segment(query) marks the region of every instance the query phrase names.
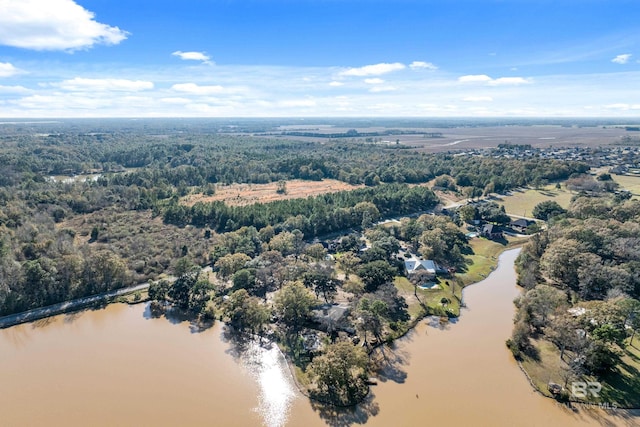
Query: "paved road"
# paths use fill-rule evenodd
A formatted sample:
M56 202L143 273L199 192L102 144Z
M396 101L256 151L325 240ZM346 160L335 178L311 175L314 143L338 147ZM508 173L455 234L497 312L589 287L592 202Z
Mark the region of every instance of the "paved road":
M511 217L512 217L520 219L525 219L531 221L533 221L537 223L541 221L537 219L536 218L523 216L512 214L507 214Z
M120 289L91 296L81 298L60 303L41 308L31 310L11 315L0 317L0 329L48 317L78 309L115 297L143 290L149 287L150 283L145 283L134 286Z

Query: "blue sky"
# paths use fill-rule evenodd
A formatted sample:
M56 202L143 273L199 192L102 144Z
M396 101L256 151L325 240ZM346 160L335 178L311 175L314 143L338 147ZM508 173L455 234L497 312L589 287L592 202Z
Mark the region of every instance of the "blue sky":
M637 0L277 0L0 0L0 118L35 117L183 117L369 116L456 117L539 116L638 117L640 113L640 4Z

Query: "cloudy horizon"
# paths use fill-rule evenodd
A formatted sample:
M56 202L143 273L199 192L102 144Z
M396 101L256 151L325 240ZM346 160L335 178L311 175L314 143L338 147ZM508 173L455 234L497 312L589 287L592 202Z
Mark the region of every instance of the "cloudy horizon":
M561 29L553 24L568 18L576 2L560 1L552 11L533 1L494 2L462 1L468 10L461 12L441 1L378 1L352 0L342 3L333 0L290 2L282 0L201 5L192 1L183 2L180 12L167 5L142 0L130 6L108 7L103 1L61 0L0 0L0 113L0 118L141 117L606 117L637 117L640 113L640 69L637 30L631 25L640 13L633 9L620 13L626 1L586 3L581 14ZM550 34L517 33L525 21ZM367 19L367 32L348 20L361 12ZM604 9L620 19L605 26ZM477 19L487 19L485 32L477 33ZM389 28L388 21L404 22L406 27ZM155 14L143 14L144 8L155 7ZM327 31L327 27L341 33L341 38ZM589 29L592 22L601 24Z

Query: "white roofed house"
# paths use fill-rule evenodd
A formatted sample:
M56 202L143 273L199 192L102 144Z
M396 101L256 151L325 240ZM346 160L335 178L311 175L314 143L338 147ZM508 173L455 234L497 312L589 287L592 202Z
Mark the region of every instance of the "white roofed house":
M405 261L405 268L408 276L414 274L418 272L424 272L429 274L435 277L439 269L436 263L431 260L426 260L413 259Z

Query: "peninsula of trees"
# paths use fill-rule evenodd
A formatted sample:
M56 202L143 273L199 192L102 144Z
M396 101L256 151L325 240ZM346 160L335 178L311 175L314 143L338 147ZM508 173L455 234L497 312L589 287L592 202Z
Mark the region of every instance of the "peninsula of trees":
M597 398L596 402L635 408L640 403L634 355L637 342L636 334L640 328L640 203L627 197L611 196L603 194L584 194L573 199L568 211L548 203L541 204L533 211L549 221L549 229L534 236L524 247L516 263L519 276L518 281L525 293L515 302L518 308L513 335L508 344L518 359L522 359L540 390L562 399ZM602 387L597 396L573 395L570 384L577 382L596 382ZM538 366L546 371L544 380L537 373Z
M0 208L0 316L141 283L149 283L150 312L158 317L176 308L205 322L220 318L239 333L270 337L280 343L296 366L310 396L344 406L357 402L368 392L369 350L403 335L421 315L434 314L447 318L458 314L461 285L454 276L467 268L464 255L471 253L462 221L482 220L504 225L510 218L493 202L439 215L437 191L452 192L468 198L571 178L579 181L590 168L581 162L530 158L525 160L450 153L429 154L372 143L334 139L309 142L224 133L201 126L193 129L164 127L162 121L127 129L120 123L69 122L60 124L6 125L0 128ZM272 201L249 203L209 200L219 190L245 182L256 186L277 182ZM292 179L312 184L324 180L338 180L345 188L308 197L288 198L288 184ZM522 264L521 281L530 289L543 277L558 281L570 273L547 271L541 251L532 252L541 260ZM632 273L596 251L606 276L629 282ZM406 262L427 262L425 270L408 276ZM607 294L599 278L589 286L588 296ZM539 213L548 217L564 213L553 206L540 206ZM514 348L524 349L527 340L514 336ZM579 295L580 281L570 284ZM382 224L383 219L404 217Z

